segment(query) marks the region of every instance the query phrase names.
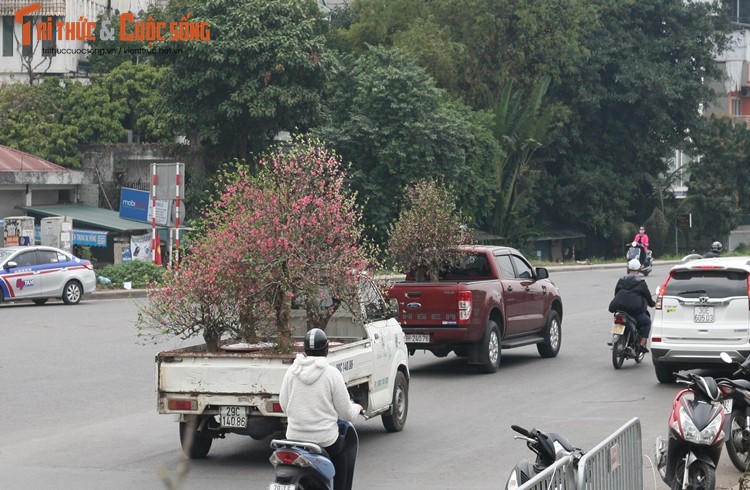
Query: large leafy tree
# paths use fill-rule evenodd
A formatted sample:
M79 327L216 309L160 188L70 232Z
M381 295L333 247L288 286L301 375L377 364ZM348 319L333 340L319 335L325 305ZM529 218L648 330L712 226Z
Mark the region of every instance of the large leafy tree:
M695 153L700 156L690 164L690 179L688 185L688 197L684 206L684 211L693 213L693 225L698 238L708 241L718 239L723 241L738 224L741 214L750 214L750 176L747 171L750 160L750 131L746 124L736 124L728 117L712 117L708 119L705 131L695 137Z
M675 148L682 147L690 134L699 128L699 107L712 101L715 95L707 82L721 77L712 58L726 46L727 20L712 2L699 2L634 0L630 1L600 0L595 3L600 11L599 20L587 31L584 43L591 54L575 73L561 78L552 85L551 92L571 109L566 138L559 140L555 148L555 165L547 168L556 183L555 193L548 196L549 219L574 226L602 239L600 251L613 252L614 240L607 241L624 220L640 221L648 216L657 203L648 176L666 171L665 160Z
M267 145L279 131L303 131L316 122L320 109L320 94L325 81L323 23L317 3L313 0L220 0L210 1L189 0L171 2L165 17L168 21L178 21L189 12L191 22L209 22L210 41L170 42L154 43L155 48L181 48L181 53L157 56L158 63L169 67L164 84L164 96L169 106L180 116L177 122L193 144L208 146L221 161L226 161L230 156L245 157Z
M489 218L492 208L495 178L493 164L499 150L491 131L492 122L489 114L473 112L436 87L433 79L409 57L396 50L374 47L371 51L358 57L345 57L334 76L328 106L328 123L315 131L352 165L351 181L364 205L365 222L369 225L368 233L380 244L385 244L388 227L398 215L404 188L409 184L427 177L435 178L442 183L455 186L459 207L481 224Z

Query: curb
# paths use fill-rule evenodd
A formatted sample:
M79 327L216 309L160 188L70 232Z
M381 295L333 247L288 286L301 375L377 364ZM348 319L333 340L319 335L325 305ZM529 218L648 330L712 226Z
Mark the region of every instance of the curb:
M86 299L114 299L143 298L147 297L148 289L133 289L129 290L123 289L97 289L96 291L86 296Z

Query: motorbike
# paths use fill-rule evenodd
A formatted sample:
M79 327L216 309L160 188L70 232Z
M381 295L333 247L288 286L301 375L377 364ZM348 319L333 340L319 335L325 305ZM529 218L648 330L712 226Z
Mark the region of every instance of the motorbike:
M672 489L714 490L716 481L716 468L721 454L724 438L725 409L721 402L723 394L715 379L687 372L680 372L675 375L678 383L685 383L687 387L678 392L674 399L668 423L669 431L668 440L664 441L660 436L656 438L655 451L658 472L665 483Z
M641 363L645 357L645 353L639 349L641 338L637 326L637 322L632 316L625 312L617 310L614 314L614 321L611 332L613 336L610 345L612 345L612 362L615 369L620 369L626 359L634 359L636 363Z
M512 429L522 435L513 438L525 440L529 449L537 455L533 463L527 460L523 460L515 465L505 485L505 490L515 490L561 458L567 455L572 456L575 465L586 452L571 445L567 439L556 433L547 433L534 428L528 430L516 425L511 425Z
M269 484L268 490L333 490L335 469L328 454L323 448L316 444L306 442L281 439L275 439L271 441L271 446L274 451L269 459L275 468L275 480ZM349 480L352 477L358 449L359 442L357 433L354 427L349 421L338 420L339 432L344 438L350 462L349 469Z
M728 413L726 447L729 458L737 469L744 472L750 463L750 382L746 379L719 379L717 381L726 398L724 405ZM744 360L733 374L733 378L739 376L748 376L750 372L750 357ZM734 362L727 353L721 353L721 358L728 363Z
M629 261L633 259L638 259L641 263L640 273L647 277L653 269L653 258L651 249L645 252L645 259L641 259L642 255L642 251L644 248L642 244L638 242L632 242L626 254L626 260Z

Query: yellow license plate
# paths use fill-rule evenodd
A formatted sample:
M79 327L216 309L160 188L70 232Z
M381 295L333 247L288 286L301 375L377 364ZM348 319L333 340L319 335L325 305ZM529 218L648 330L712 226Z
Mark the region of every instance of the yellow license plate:
M618 335L622 335L624 333L625 329L625 325L619 324L613 324L612 328L611 333Z

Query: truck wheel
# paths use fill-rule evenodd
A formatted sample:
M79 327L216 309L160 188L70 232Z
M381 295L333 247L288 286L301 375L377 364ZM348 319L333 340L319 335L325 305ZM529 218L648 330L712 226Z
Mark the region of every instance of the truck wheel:
M554 310L550 310L549 314L543 342L536 345L541 358L555 358L559 352L561 344L561 324L559 314Z
M487 324L485 334L480 349L480 358L483 363L478 365L478 371L482 373L492 373L496 372L499 366L501 354L501 344L499 328L494 320L489 320Z
M179 422L179 432L181 445L184 452L190 459L200 459L206 457L212 445L213 438L197 431L200 420L198 417L191 417L189 422Z
M389 432L398 432L402 430L406 421L408 410L408 382L403 372L398 371L395 378L392 405L390 411L381 416L382 422L385 428Z

